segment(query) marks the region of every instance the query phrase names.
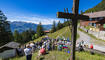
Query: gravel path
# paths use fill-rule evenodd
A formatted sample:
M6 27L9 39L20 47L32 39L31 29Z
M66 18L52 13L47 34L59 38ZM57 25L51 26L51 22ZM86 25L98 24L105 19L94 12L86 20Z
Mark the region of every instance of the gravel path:
M78 34L81 36L77 39L77 43L82 41L82 40L86 42L84 43L90 44L91 42L91 37L90 37L86 34L78 30Z
M91 45L89 44L93 44L94 49L99 50L105 52L105 44L100 44L102 43L98 44L96 44L96 43L92 41L94 40L95 41L96 40L92 38L86 34L78 30L78 34L80 35L79 39L77 39L77 43L82 41L83 40L86 44Z

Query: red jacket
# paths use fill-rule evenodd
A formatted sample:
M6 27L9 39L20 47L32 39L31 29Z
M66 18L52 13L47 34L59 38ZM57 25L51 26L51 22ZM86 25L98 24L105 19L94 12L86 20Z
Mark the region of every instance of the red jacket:
M43 47L40 51L41 54L45 54L45 52L46 52L44 48Z
M93 49L93 45L91 43L90 48Z

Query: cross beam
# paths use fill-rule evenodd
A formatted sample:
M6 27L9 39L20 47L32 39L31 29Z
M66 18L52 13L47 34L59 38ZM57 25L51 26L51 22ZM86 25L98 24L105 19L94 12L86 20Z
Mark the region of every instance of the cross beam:
M60 18L72 19L75 18L75 14L71 13L59 12L57 12L57 17ZM89 16L84 15L80 14L78 14L77 17L78 19L83 20L89 20Z
M71 38L72 42L71 51L71 55L70 60L75 60L75 50L76 44L77 30L77 24L78 20L77 22L78 19L84 20L88 20L90 18L87 16L78 14L79 6L79 0L73 0L73 13L69 13L61 12L57 12L57 17L60 18L72 19L72 37Z

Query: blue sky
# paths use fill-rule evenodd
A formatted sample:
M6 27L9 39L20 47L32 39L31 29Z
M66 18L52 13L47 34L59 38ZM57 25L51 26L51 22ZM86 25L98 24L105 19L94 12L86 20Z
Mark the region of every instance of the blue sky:
M57 23L60 19L57 19L56 16L56 12L58 11L62 11L65 9L63 8L68 8L70 13L71 11L72 13L71 8L72 10L73 0L0 0L0 11L1 9L6 16L7 16L9 22L10 21L22 21L35 23L39 24L37 23L42 22L42 24L52 24L52 23L54 19ZM84 11L88 9L93 7L102 1L103 0L80 0L79 11L82 10ZM60 21L63 22L63 20Z

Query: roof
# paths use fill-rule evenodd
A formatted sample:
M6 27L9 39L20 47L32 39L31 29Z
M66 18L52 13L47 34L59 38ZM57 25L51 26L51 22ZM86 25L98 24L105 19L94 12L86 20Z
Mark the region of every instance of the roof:
M48 33L51 31L47 30L43 32Z
M10 42L0 47L1 50L3 47L15 48L19 48L17 47L21 44L14 42Z
M97 12L89 13L82 14L85 15L89 16L89 18L94 18L101 17L105 17L105 11L101 11Z
M4 51L5 50L13 49L18 48L20 44L15 42L10 42L0 47L0 52Z

